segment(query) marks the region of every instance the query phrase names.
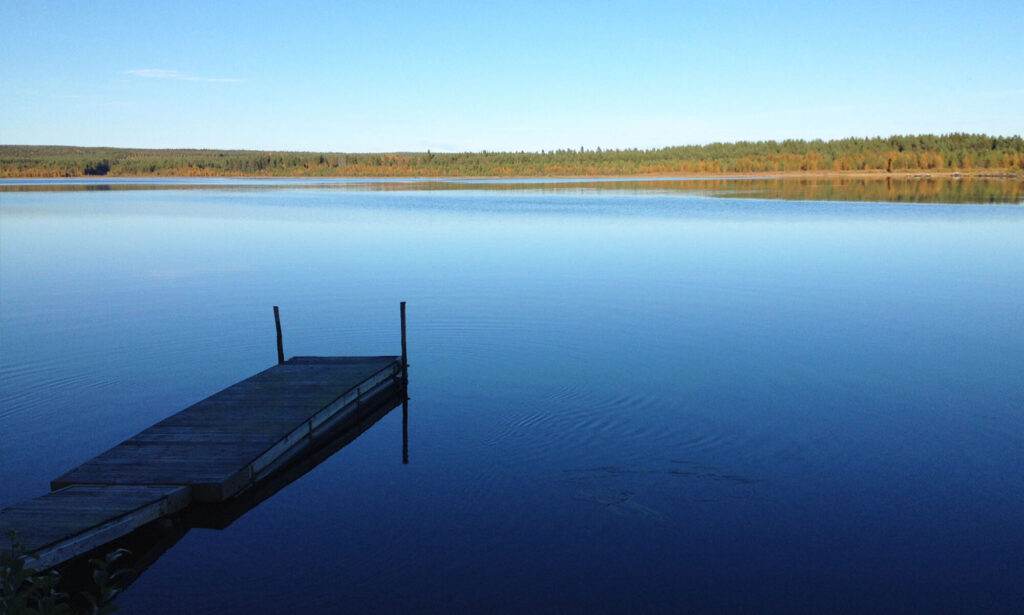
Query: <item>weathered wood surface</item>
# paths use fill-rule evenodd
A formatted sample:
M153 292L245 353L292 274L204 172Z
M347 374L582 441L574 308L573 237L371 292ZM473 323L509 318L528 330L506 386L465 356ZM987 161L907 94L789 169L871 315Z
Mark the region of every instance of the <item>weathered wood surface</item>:
M402 373L398 356L373 357L295 357L236 384L160 422L51 482L52 493L0 511L0 531L14 530L22 552L34 552L38 557L31 564L43 568L59 564L122 536L154 520L181 511L194 502L222 502L253 485L289 461L299 451L307 449L310 442L350 416L355 417L362 401L389 387Z
M359 437L406 399L406 392L402 382L395 382L360 406L358 411L347 414L295 448L296 454L252 487L223 503L195 503L189 509L187 518L190 526L211 529L224 529L250 510L311 470Z
M263 476L295 446L334 418L351 410L362 397L389 382L400 374L401 367L397 356L379 357L296 357L236 384L162 421L53 481L50 486L55 490L71 485L127 485L134 484L189 485L194 501L214 502L226 500Z
M31 566L42 568L53 566L126 534L154 520L184 509L190 502L188 486L153 486L119 485L115 486L71 486L19 504L0 511L0 529L5 535L2 550L11 549L5 534L10 530L16 531L15 540L20 546L19 553L33 553L36 557L28 559Z

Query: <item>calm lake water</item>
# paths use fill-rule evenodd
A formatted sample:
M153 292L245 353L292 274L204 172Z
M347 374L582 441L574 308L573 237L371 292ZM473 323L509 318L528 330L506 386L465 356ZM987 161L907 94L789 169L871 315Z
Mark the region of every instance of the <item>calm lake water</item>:
M402 411L389 413L358 439L223 530L191 529L116 601L124 613L461 612L1019 613L1024 599L1024 220L1019 184L952 184L956 197L911 185L884 204L891 186L801 186L744 182L506 182L208 181L99 181L73 189L65 182L0 182L0 506L46 493L49 480L173 413L276 362L272 305L281 306L286 355L398 354L398 301L409 302L409 464L402 464Z

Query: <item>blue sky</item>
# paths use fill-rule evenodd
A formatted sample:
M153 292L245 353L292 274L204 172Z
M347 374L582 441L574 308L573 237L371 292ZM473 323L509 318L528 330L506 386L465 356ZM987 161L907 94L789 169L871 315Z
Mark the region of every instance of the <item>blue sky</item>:
M773 2L422 2L57 2L0 0L0 143L350 151L455 151L654 147L722 141L959 132L1024 133L1024 2Z

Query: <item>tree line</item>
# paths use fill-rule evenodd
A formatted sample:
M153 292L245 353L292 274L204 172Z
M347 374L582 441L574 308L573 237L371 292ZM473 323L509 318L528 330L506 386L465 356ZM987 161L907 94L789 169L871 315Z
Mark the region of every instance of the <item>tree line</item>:
M770 173L799 171L964 172L1024 172L1024 139L1020 136L999 137L982 134L953 133L942 135L917 135L829 140L746 141L650 149L564 149L536 152L390 153L298 152L186 149L139 149L89 147L0 145L0 177L155 176L301 176L388 177L705 175L740 173Z

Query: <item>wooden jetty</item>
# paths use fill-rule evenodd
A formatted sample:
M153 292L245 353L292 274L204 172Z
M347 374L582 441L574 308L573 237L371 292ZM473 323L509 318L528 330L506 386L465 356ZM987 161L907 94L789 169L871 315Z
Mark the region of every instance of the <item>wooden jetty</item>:
M160 422L51 482L53 490L73 485L186 485L190 487L192 500L204 502L222 502L267 475L300 440L311 436L376 389L396 378L400 372L398 357L296 357L238 383Z
M341 357L297 357L284 361L279 349L279 364L221 391L165 419L52 481L51 493L0 511L0 532L15 531L19 552L33 554L31 565L37 568L50 568L107 543L157 519L181 511L193 504L225 503L256 486L310 448L310 444L344 421L357 420L362 405L397 384L406 382L403 303L403 356Z
M15 538L23 550L34 555L32 566L39 568L49 568L118 538L164 516L184 509L189 503L188 486L151 486L119 485L115 486L71 486L8 508L0 512L0 528L17 532Z

